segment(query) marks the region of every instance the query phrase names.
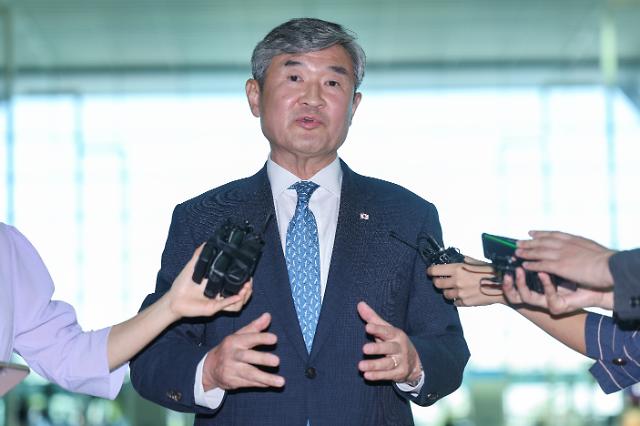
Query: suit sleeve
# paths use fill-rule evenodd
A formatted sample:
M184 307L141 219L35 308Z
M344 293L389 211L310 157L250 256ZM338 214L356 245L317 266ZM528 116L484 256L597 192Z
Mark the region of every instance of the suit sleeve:
M610 270L614 280L614 309L618 318L625 321L634 320L640 320L640 249L634 249L636 250L622 251L612 255L609 261Z
M640 336L637 328L625 328L616 322L613 318L593 313L588 313L585 328L585 338L587 349L587 356L597 361L589 370L605 393L612 393L632 385L640 381Z
M130 362L132 384L139 394L149 400L176 411L209 414L214 411L194 404L194 387L197 365L209 349L203 344L204 324L196 319L184 319L175 323L166 330ZM186 215L179 205L174 211L168 237L162 257L161 266L157 279L155 293L148 295L142 305L141 310L158 300L170 287L173 281L190 258L197 244L193 239L189 228L186 224Z
M433 285L426 274L426 266L420 257L416 256L412 276L412 293L410 297L406 331L418 352L424 371L424 384L418 395L414 397L409 393L402 392L393 386L399 394L419 405L426 406L451 393L459 387L462 381L463 372L470 355L463 333L457 310L450 302L446 301L442 295ZM421 231L432 235L442 245L442 235L437 210L430 204L428 212Z

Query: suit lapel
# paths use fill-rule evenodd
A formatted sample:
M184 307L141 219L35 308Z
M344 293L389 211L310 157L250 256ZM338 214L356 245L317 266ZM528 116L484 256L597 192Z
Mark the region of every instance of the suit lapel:
M321 310L312 348L311 358L314 358L335 326L336 320L345 309L356 309L348 295L352 290L349 284L354 281L350 278L354 272L353 265L369 237L372 228L368 225L368 216L360 216L368 213L369 195L360 186L356 175L347 167L345 163L341 162L343 170L343 179L338 220L329 273Z

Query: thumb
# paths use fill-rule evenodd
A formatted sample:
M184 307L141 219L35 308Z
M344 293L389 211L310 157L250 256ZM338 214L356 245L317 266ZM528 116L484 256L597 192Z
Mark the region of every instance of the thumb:
M362 301L357 304L357 309L360 316L365 322L370 323L381 325L388 325L390 324L383 319L366 303L366 302Z
M192 270L193 268L193 266L196 262L205 244L203 242L201 245L197 247L187 265L191 267Z
M248 324L237 331L236 334L243 334L256 333L264 331L269 325L271 321L271 315L266 312Z

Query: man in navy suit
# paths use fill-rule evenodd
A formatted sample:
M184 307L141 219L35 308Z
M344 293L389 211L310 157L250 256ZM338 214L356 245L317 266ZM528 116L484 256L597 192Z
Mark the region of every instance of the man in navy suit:
M272 213L276 219L266 228L264 253L254 275L254 295L240 314L178 322L131 363L131 375L134 386L142 396L174 410L196 412L196 424L235 425L413 425L409 401L428 406L458 388L469 354L455 306L445 301L425 275L425 266L417 252L389 236L392 231L410 240L425 232L443 242L436 207L407 190L393 184L353 173L337 156L362 97L357 89L364 75L365 55L353 36L339 25L315 19L294 19L275 28L256 46L252 58L253 78L246 83L246 92L252 114L260 119L263 132L272 149L266 166L253 176L223 185L175 207L155 291L143 307L165 292L194 249L208 238L228 218L260 224Z

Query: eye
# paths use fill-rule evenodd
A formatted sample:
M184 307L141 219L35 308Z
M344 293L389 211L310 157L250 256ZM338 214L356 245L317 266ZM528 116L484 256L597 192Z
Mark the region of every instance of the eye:
M326 83L326 84L331 87L339 87L340 85L339 81L331 80Z
M301 80L299 76L297 75L290 75L287 77L289 81L296 82L300 81Z

